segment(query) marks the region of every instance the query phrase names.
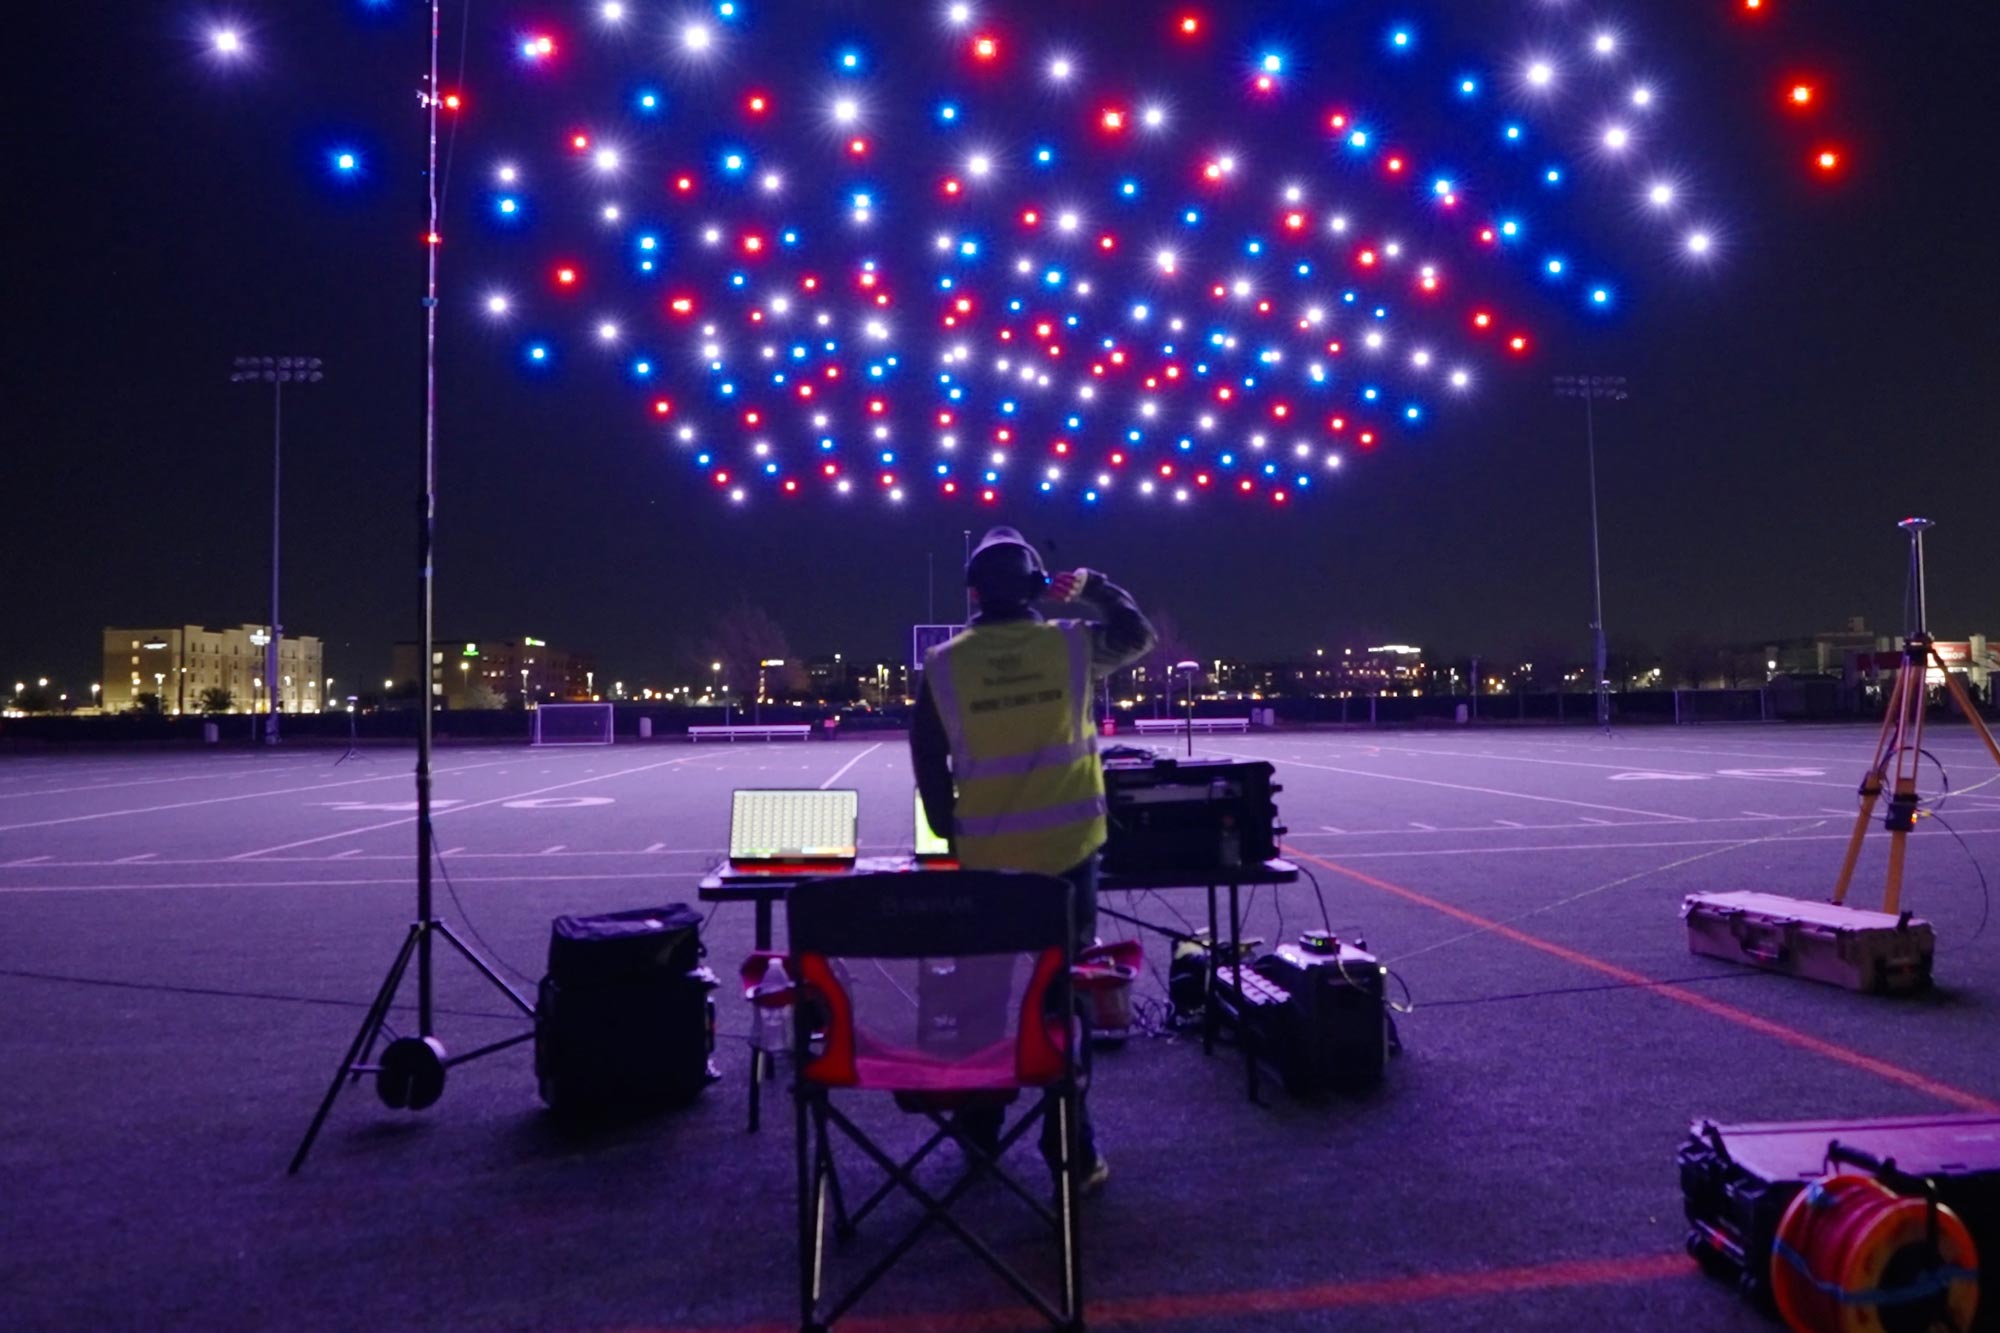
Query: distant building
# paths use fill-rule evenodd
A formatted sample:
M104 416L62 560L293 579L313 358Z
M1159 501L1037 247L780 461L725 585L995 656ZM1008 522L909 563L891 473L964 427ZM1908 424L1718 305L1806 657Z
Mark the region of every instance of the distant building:
M264 675L268 627L249 624L213 630L193 625L148 628L108 627L103 631L102 708L112 713L138 707L141 696L158 695L162 711L172 714L204 712L204 698L210 689L228 692L231 712L269 711ZM309 635L286 635L279 642L278 708L283 712L319 712L332 684L323 674L322 641Z
M1344 649L1334 657L1318 651L1310 660L1291 662L1214 662L1206 685L1210 693L1255 698L1302 697L1336 697L1425 693L1430 684L1430 671L1418 646L1390 644L1360 649ZM1134 682L1142 688L1147 683L1142 675Z
M597 685L594 658L551 647L545 640L526 636L518 640L490 641L436 640L430 672L432 696L446 709L493 708L543 702L587 702L610 691ZM419 677L419 646L411 640L393 646L390 690L414 693Z
M1972 635L1964 641L1934 640L1934 646L1946 669L1968 687L1975 699L1991 702L1994 676L2000 674L2000 654L1984 635ZM1847 654L1845 684L1866 689L1886 689L1902 664L1902 636L1885 637L1876 640L1870 648L1851 651ZM1943 674L1934 663L1927 671L1926 685L1940 688L1944 683Z

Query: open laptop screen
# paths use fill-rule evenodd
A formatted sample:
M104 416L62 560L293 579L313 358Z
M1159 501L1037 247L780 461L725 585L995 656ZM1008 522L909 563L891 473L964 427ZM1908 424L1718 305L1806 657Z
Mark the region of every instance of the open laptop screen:
M851 861L857 856L858 792L851 790L738 790L733 793L729 858L732 863L838 860Z
M920 790L914 794L914 855L919 860L949 859L951 853L948 839L933 828L926 814Z

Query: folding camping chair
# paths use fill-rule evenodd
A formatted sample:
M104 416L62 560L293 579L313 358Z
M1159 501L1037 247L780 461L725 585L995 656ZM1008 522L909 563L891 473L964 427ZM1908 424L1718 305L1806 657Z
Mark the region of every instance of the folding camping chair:
M1077 1209L1078 1054L1070 973L1074 936L1071 887L1055 877L995 872L942 871L869 875L801 884L787 895L788 971L794 982L795 1081L801 1329L819 1333L840 1317L935 1226L949 1231L1060 1330L1084 1329ZM1060 1300L1051 1300L950 1211L979 1181L998 1180L1048 1225L1056 1241L1062 1272ZM846 1239L877 1206L900 1191L916 1201L923 1213L840 1297L826 1300L828 1204L836 1234ZM928 1117L933 1132L900 1163L879 1146L832 1100L835 1089L890 1093L900 1109ZM998 1159L1046 1117L1055 1117L1055 1207L1004 1173ZM882 1186L850 1212L832 1162L835 1129L887 1174ZM1012 1105L1024 1091L1036 1094L1034 1104L1000 1134L996 1147L960 1129L956 1112ZM917 1180L916 1169L947 1140L958 1143L969 1160L965 1173L939 1195Z

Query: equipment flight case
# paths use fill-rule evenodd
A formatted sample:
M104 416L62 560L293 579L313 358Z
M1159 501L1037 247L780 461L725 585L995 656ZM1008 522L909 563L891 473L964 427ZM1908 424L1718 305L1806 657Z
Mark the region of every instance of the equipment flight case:
M1168 871L1186 872L1194 883L1205 873L1228 873L1275 858L1284 827L1278 823L1274 795L1281 791L1271 763L1220 758L1158 756L1142 751L1130 755L1106 754L1103 765L1108 811L1108 835L1103 854L1103 869L1112 874L1144 874Z
M1931 984L1935 942L1932 924L1907 912L1896 914L1757 892L1709 892L1687 895L1682 908L1691 952L1862 991L1898 994L1923 991Z
M535 1070L542 1099L556 1112L580 1114L670 1106L687 1102L720 1076L714 1065L715 1013L711 993L719 983L703 962L699 914L683 904L593 916L561 916L552 922L547 976L540 982L534 1040Z

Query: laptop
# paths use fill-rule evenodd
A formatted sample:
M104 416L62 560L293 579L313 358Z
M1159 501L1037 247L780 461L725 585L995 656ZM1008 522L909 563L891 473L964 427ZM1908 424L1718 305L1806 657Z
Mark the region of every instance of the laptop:
M957 863L952 854L948 838L934 829L927 816L920 791L914 792L914 838L913 843L914 861L918 869L935 869L956 868Z
M732 874L744 875L840 872L853 868L858 853L858 793L853 790L798 790L744 789L733 791L727 870Z

